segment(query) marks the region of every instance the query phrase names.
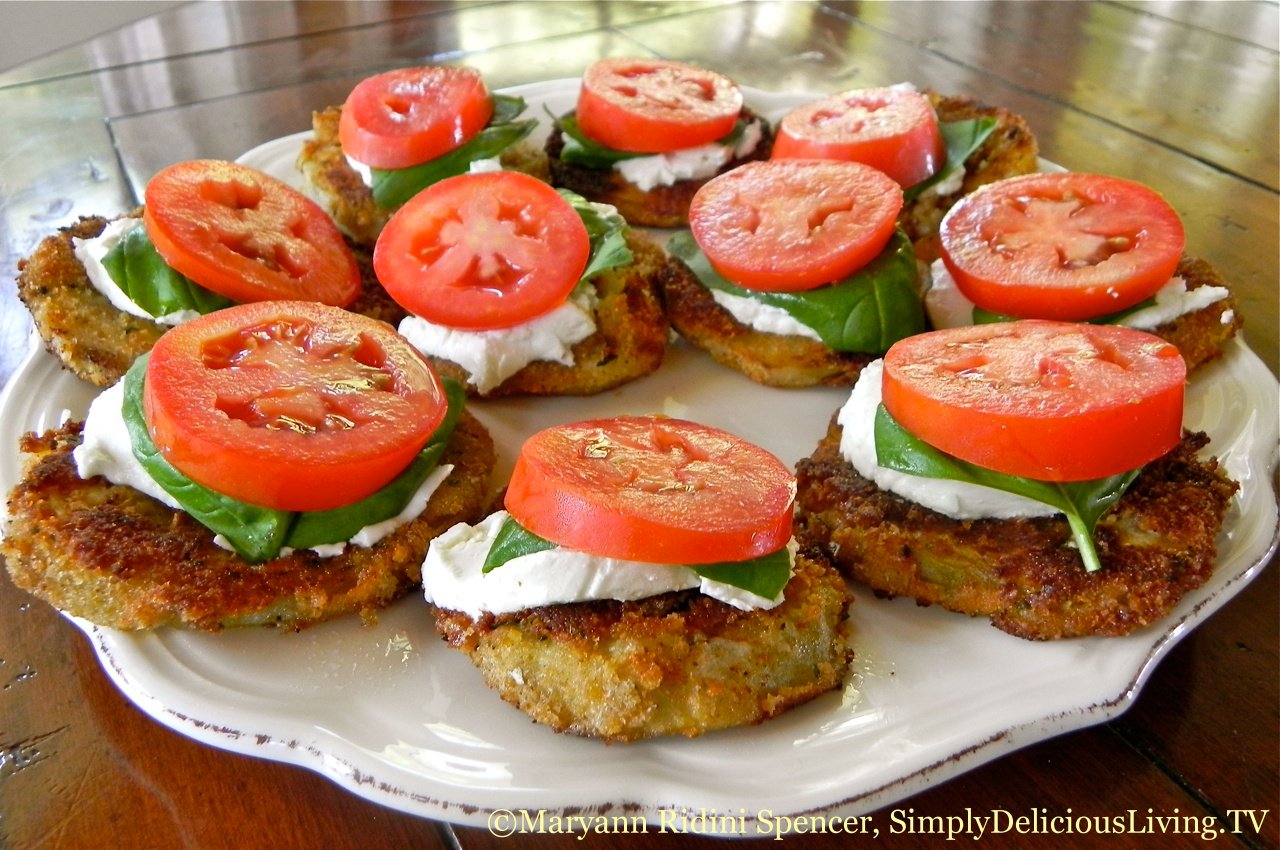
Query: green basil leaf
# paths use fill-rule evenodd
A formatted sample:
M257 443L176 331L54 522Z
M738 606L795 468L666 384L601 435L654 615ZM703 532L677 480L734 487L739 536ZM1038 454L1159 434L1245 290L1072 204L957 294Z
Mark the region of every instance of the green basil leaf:
M206 289L167 265L156 250L144 226L140 225L127 232L104 256L102 262L109 276L127 297L153 317L160 317L183 310L191 310L204 314L233 305L232 300Z
M769 554L744 561L696 565L689 566L703 578L741 589L770 601L780 594L791 577L791 562L787 548Z
M1071 528L1074 541L1088 572L1102 568L1092 537L1098 520L1122 495L1142 470L1138 469L1096 480L1076 482L1049 482L1005 474L974 465L940 451L911 434L880 405L873 426L878 465L907 474L977 484L1032 499L1055 508L1064 514Z
M716 272L687 230L676 233L668 242L668 252L686 263L705 286L743 297L747 297L784 310L798 321L813 329L827 346L837 351L859 353L883 353L897 340L922 332L925 327L924 313L918 292L918 270L913 249L907 236L899 229L878 257L853 275L839 282L800 292L765 292L745 289L730 282Z
M400 513L418 488L436 468L445 449L443 445L438 444L424 449L399 476L374 493L356 502L329 510L300 512L283 545L291 548L302 549L347 541L364 527L383 521Z
M940 122L939 127L943 138L946 154L946 158L943 168L929 178L904 190L904 200L909 201L914 200L931 187L946 180L958 170L963 170L965 162L982 144L998 125L994 118L984 116L979 118L950 122Z
M276 556L288 534L294 518L294 513L249 505L222 495L193 481L175 468L160 454L150 436L142 410L143 384L149 353L137 359L125 375L123 413L135 456L151 477L182 506L185 511L203 525L225 537L236 552L249 563L259 563Z
M512 120L525 108L523 99L495 94L495 113L489 124L464 144L441 156L418 165L401 169L371 169L371 188L375 204L382 209L396 209L424 188L446 178L468 173L472 162L495 157L530 134L537 125L537 119L521 121Z
M513 122L523 113L526 107L526 102L523 97L498 93L492 94L494 109L489 125L505 124Z
M583 167L604 170L610 169L616 162L647 156L648 154L616 150L596 142L582 132L575 115L571 112L557 119L553 117L552 132L561 131L566 137L560 157L562 162Z
M703 578L741 589L767 599L773 599L781 592L791 575L791 565L788 551L784 548L768 555L742 561L687 566ZM487 573L518 557L556 548L556 544L532 533L508 516L500 528L482 567L482 572Z
M974 305L972 309L972 320L975 325L1019 321L1019 317L992 311Z
M599 273L612 268L630 265L634 258L625 238L629 226L621 215L614 211L607 213L581 196L569 190L561 188L556 191L570 203L582 220L589 234L590 252L588 264L580 279L586 280Z
M465 390L459 382L444 378L443 383L448 404L445 418L419 454L404 471L382 488L366 497L353 503L329 510L300 512L297 517L283 545L297 549L307 549L322 545L347 541L363 528L398 515L409 502L419 487L437 467L465 404Z
M482 566L482 573L487 573L519 557L556 548L556 544L530 532L508 515L500 528Z

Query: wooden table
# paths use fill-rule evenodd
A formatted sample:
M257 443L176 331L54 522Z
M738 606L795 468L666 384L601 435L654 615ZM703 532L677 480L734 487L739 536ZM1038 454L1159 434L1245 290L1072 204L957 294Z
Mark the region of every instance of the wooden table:
M1046 157L1070 168L1123 175L1155 186L1183 213L1190 250L1213 262L1231 283L1247 321L1245 339L1275 373L1278 343L1277 4L1260 2L973 3L853 2L192 3L0 74L0 251L0 381L7 381L28 347L29 318L14 293L15 264L41 236L85 213L111 214L133 205L146 178L164 164L194 156L232 158L263 141L308 128L311 109L340 101L359 77L388 67L438 61L477 65L493 87L578 75L597 56L655 53L712 67L758 89L820 92L906 80L1008 107L1030 121ZM10 848L153 847L613 847L613 836L525 835L503 840L480 828L453 827L367 803L311 771L207 748L156 724L119 694L78 629L14 588L3 575L0 588L0 844ZM1228 831L1213 846L1280 847L1278 573L1274 565L1164 658L1129 711L1112 721L1027 747L895 805L921 818L1009 812L1182 814L1208 818ZM1194 835L1066 836L1006 834L981 838L994 847L1191 847L1209 843ZM938 846L944 834L889 835L890 811L875 812L884 846ZM706 838L653 834L616 837L635 847L684 847ZM843 847L859 840L836 834L788 837L814 847ZM50 5L50 16L75 14L75 3Z

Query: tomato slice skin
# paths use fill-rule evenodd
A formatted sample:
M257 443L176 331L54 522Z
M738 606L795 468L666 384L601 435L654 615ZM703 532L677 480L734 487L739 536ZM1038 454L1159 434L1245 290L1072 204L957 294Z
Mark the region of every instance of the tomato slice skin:
M832 160L792 159L748 163L709 180L695 195L690 206L689 223L692 234L715 269L727 279L746 288L770 291L802 291L842 279L868 263L882 251L894 232L903 201L902 189L884 173L863 164Z
M684 420L650 416L589 420L548 428L529 437L521 448L505 497L505 506L515 520L536 534L561 545L600 556L651 563L699 564L744 560L778 551L791 539L795 479L782 462L762 448L722 430Z
M154 175L145 189L144 224L155 248L168 265L204 287L238 302L302 299L340 306L348 306L359 294L361 281L358 265L337 226L316 203L278 179L237 163L215 160L190 160L171 165Z
M882 398L887 411L908 431L938 449L973 464L1012 475L1046 481L1081 481L1101 478L1135 469L1169 452L1181 439L1186 366L1176 347L1149 333L1119 326L1024 320L937 330L898 342L885 354Z
M564 303L586 268L590 253L590 238L581 218L569 203L549 185L522 173L506 171L460 175L437 182L415 196L392 216L374 247L374 270L387 292L406 309L435 324L468 330L483 330L512 327L547 313Z
M430 365L389 325L339 308L297 301L248 303L212 313L168 330L151 351L144 383L143 412L156 447L173 466L198 483L241 501L281 510L306 511L341 507L373 493L401 472L420 451L444 417L448 405L441 383Z
M992 183L961 199L945 216L940 226L940 255L961 290L974 304L994 312L1026 318L1086 320L1124 310L1150 297L1172 277L1185 246L1185 232L1178 214L1159 194L1142 184L1110 176L1078 172L1029 174Z
M935 110L925 94L908 88L880 87L852 90L797 107L783 117L778 126L771 156L775 158L826 158L861 162L885 172L905 189L929 178L945 164L946 150Z
M575 114L583 133L604 145L616 150L641 153L662 153L714 142L732 132L743 106L743 96L734 81L713 71L674 61L642 58L606 58L593 63L585 70Z
M487 125L493 114L492 98L478 70L451 66L424 66L393 70L364 79L350 92L341 112L339 122L339 141L345 153L363 164L380 169L408 168L438 157L462 145Z

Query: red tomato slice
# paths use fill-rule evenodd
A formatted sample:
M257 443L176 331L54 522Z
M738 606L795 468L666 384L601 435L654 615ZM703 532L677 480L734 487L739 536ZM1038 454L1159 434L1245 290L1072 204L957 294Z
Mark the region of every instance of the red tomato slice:
M711 179L695 194L688 213L692 235L717 271L729 280L747 288L772 291L798 291L841 280L879 255L893 234L904 197L901 188L882 172L858 163L830 160L796 160L751 162Z
M961 199L949 212L940 226L941 257L962 292L977 305L991 311L1026 318L1085 320L1124 310L1153 295L1172 277L1186 243L1182 223L1173 208L1153 190L1132 181L1096 174L1067 172L1025 175L992 183Z
M1123 327L1027 320L937 330L895 343L885 356L882 389L885 408L908 431L942 451L979 466L1009 474L1046 481L1092 480L1135 469L1169 452L1181 438L1186 366L1177 349L1154 335Z
M487 125L493 115L493 102L479 71L467 68L428 66L395 70L364 79L351 91L342 109L339 122L339 139L344 152L359 162L374 168L395 169L411 167L438 157L462 145Z
M732 131L743 106L743 97L737 86L728 78L715 72L678 62L643 58L613 58L596 61L584 73L576 111L579 127L587 136L614 150L643 153L659 153L697 146L721 139Z
M542 181L521 173L505 171L462 175L437 182L414 197L392 216L375 245L374 268L380 282L397 302L418 316L436 324L470 331L511 327L541 316L563 304L586 268L590 253L590 238L580 216L557 191Z
M826 158L861 162L885 172L905 189L930 177L942 167L947 157L935 110L926 95L912 89L884 87L853 90L798 107L786 115L779 124L771 156L775 158Z
M235 163L215 160L184 161L163 169L152 178L145 189L144 224L157 251L168 265L202 286L238 302L284 299L312 300L336 306L347 306L359 295L361 279L359 269L344 238L328 215L315 202L276 178Z
M144 383L143 408L153 440L167 461L194 481L241 501L276 509L305 511L328 509L351 503L378 490L402 471L421 450L446 413L447 402L437 375L415 350L386 323L314 302L258 302L211 313L166 332L152 349Z
M687 421L654 416L590 420L549 428L530 437L521 448L505 497L505 506L516 521L534 533L563 546L601 556L652 563L699 564L745 560L780 550L791 538L795 481L790 471L771 453L725 431Z

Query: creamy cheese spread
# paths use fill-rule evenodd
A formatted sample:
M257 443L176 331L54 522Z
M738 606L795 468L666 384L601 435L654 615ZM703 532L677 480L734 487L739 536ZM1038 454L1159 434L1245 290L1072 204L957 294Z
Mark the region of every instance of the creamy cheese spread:
M739 588L704 579L688 567L617 560L559 547L515 558L485 574L481 566L508 514L500 510L473 526L460 522L431 541L421 572L426 600L444 609L461 611L476 619L486 613L499 614L548 605L597 600L634 600L691 587L741 610L770 609L783 602L783 594L769 601ZM787 545L793 566L796 548L794 539Z
M1118 324L1136 329L1150 331L1179 317L1197 311L1229 296L1228 288L1207 285L1188 290L1182 277L1174 276L1154 295L1154 304L1137 310L1123 318ZM930 284L923 298L932 326L939 329L973 324L973 303L961 292L943 261L939 259L934 261L930 269Z
M781 308L761 302L753 298L734 294L715 289L710 289L713 299L740 323L759 331L782 335L802 336L821 341L819 334L812 328L796 319L789 313Z
M119 381L96 397L91 404L82 430L82 443L72 451L79 476L84 479L99 475L114 484L127 486L139 491L176 510L182 510L181 505L149 475L133 453L132 445L122 412L124 395L123 382ZM348 542L353 545L368 547L419 515L425 508L432 495L452 470L452 465L442 464L432 472L414 494L402 512L396 516L362 528ZM347 544L336 543L315 547L315 551L325 557L340 554ZM214 541L225 548L231 547L217 534Z
M423 354L451 361L466 370L469 382L481 393L488 392L533 361L554 361L570 367L574 364L572 346L592 335L596 329L594 314L599 302L594 287L588 283L579 283L566 302L551 312L527 322L508 328L478 331L462 330L434 324L416 316L408 316L400 323L399 332Z
M715 142L684 149L646 156L630 158L617 162L612 167L643 192L659 186L670 186L680 181L701 179L713 176L721 167L730 161L747 155L754 151L761 141L763 134L759 121L751 121L745 127L740 139L732 147Z
M883 360L876 360L862 370L849 399L839 412L837 420L842 429L840 448L842 454L861 476L871 481L878 487L954 519L969 519L1049 516L1057 512L1055 508L1030 499L972 483L944 480L912 475L881 467L877 462L874 435L874 417L881 400Z
M84 268L93 287L107 298L112 305L123 312L164 325L177 325L201 315L195 310L182 310L156 317L152 315L136 303L116 284L107 271L102 261L106 254L122 239L136 228L143 226L143 219L134 217L124 217L109 223L99 236L89 239L72 238L74 254Z

